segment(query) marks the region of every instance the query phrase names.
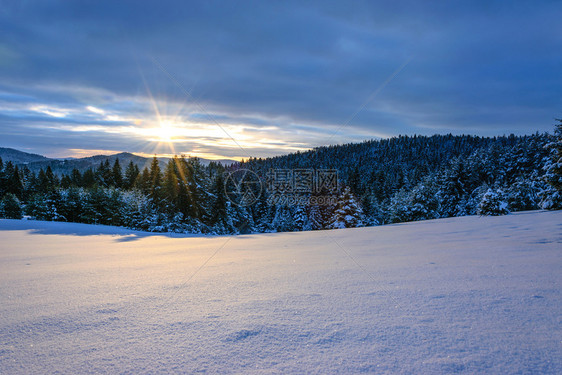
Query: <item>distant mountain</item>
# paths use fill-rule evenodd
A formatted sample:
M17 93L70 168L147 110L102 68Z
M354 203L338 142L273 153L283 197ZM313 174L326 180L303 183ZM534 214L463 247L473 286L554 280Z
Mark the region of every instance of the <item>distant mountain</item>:
M4 162L11 161L15 164L23 164L32 162L47 161L52 160L48 158L37 154L29 153L10 148L4 148L0 147L0 157Z
M31 170L36 172L42 169L46 169L49 165L55 174L67 174L75 168L82 172L91 168L96 169L103 161L108 160L112 165L118 157L120 163L123 168L131 161L141 169L150 164L151 159L139 156L129 153L118 153L120 154L108 155L98 155L84 158L66 159L49 159L27 163L27 167ZM161 165L166 163L165 157L159 159Z
M55 159L45 157L40 155L32 154L9 148L0 148L0 157L5 162L11 161L13 163L21 166L25 165L32 171L38 172L41 169L46 169L49 165L55 174L68 174L75 168L82 172L90 168L96 168L107 159L112 165L118 158L123 170L131 161L141 169L150 165L152 158L139 156L131 153L126 152L110 155L98 155L81 158ZM161 168L165 167L170 158L161 157L158 158ZM224 164L230 164L236 162L233 160L216 160ZM211 160L199 158L200 162L205 165L209 164Z

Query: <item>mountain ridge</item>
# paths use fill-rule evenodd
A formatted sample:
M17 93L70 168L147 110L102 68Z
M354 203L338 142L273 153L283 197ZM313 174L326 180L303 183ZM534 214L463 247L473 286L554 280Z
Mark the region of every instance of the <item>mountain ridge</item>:
M8 161L12 161L12 163L25 163L37 161L41 161L52 160L49 158L38 154L30 153L26 152L12 148L0 147L0 156L4 162Z
M136 165L141 169L150 165L153 157L146 157L137 155L129 152L125 152L109 155L96 155L79 158L66 158L62 159L54 158L50 158L42 155L30 153L12 148L0 147L0 157L4 163L10 162L21 167L25 166L35 172L50 166L55 174L67 174L75 168L82 172L88 169L97 167L107 160L112 164L117 158L123 168L132 161ZM235 160L224 159L218 160L214 160L198 158L202 164L207 165L212 162L224 164L230 164L236 162ZM168 162L170 158L166 157L157 157L161 166L164 167Z

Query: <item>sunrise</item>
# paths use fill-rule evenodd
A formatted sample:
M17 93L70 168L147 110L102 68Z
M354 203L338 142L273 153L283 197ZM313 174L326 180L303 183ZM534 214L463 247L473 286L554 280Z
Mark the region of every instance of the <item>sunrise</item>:
M0 374L562 374L561 280L562 162L562 3L554 1L355 1L80 0L0 0Z

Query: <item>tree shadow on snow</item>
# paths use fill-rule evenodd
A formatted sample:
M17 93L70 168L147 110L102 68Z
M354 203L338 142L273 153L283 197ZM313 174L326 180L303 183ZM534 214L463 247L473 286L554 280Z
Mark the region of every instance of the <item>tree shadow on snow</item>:
M0 231L26 231L30 234L57 235L84 236L89 236L108 235L116 237L115 242L131 242L142 238L155 236L173 238L183 238L199 236L199 235L190 234L147 232L137 231L121 227L77 223L57 222L52 222L28 220L22 220L0 219Z

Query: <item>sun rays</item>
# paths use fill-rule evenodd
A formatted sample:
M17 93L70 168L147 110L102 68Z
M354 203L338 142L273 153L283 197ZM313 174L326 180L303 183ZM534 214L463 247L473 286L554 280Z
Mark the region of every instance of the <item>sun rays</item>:
M47 104L38 105L25 108L30 116L40 116L46 120L33 126L37 129L69 135L75 138L84 136L84 139L100 139L107 149L107 153L125 151L141 155L173 156L178 155L194 156L209 159L221 159L240 160L249 156L240 152L241 148L249 151L252 156L259 156L307 150L307 141L298 139L296 134L270 120L243 114L235 114L220 112L201 112L188 103L178 101L163 95L154 95L148 87L145 94L132 97L116 97L109 101L87 101L78 107L64 108ZM94 147L72 148L71 154L64 156L75 157L93 153ZM221 119L221 124L217 125L216 119ZM114 146L120 141L124 146Z

